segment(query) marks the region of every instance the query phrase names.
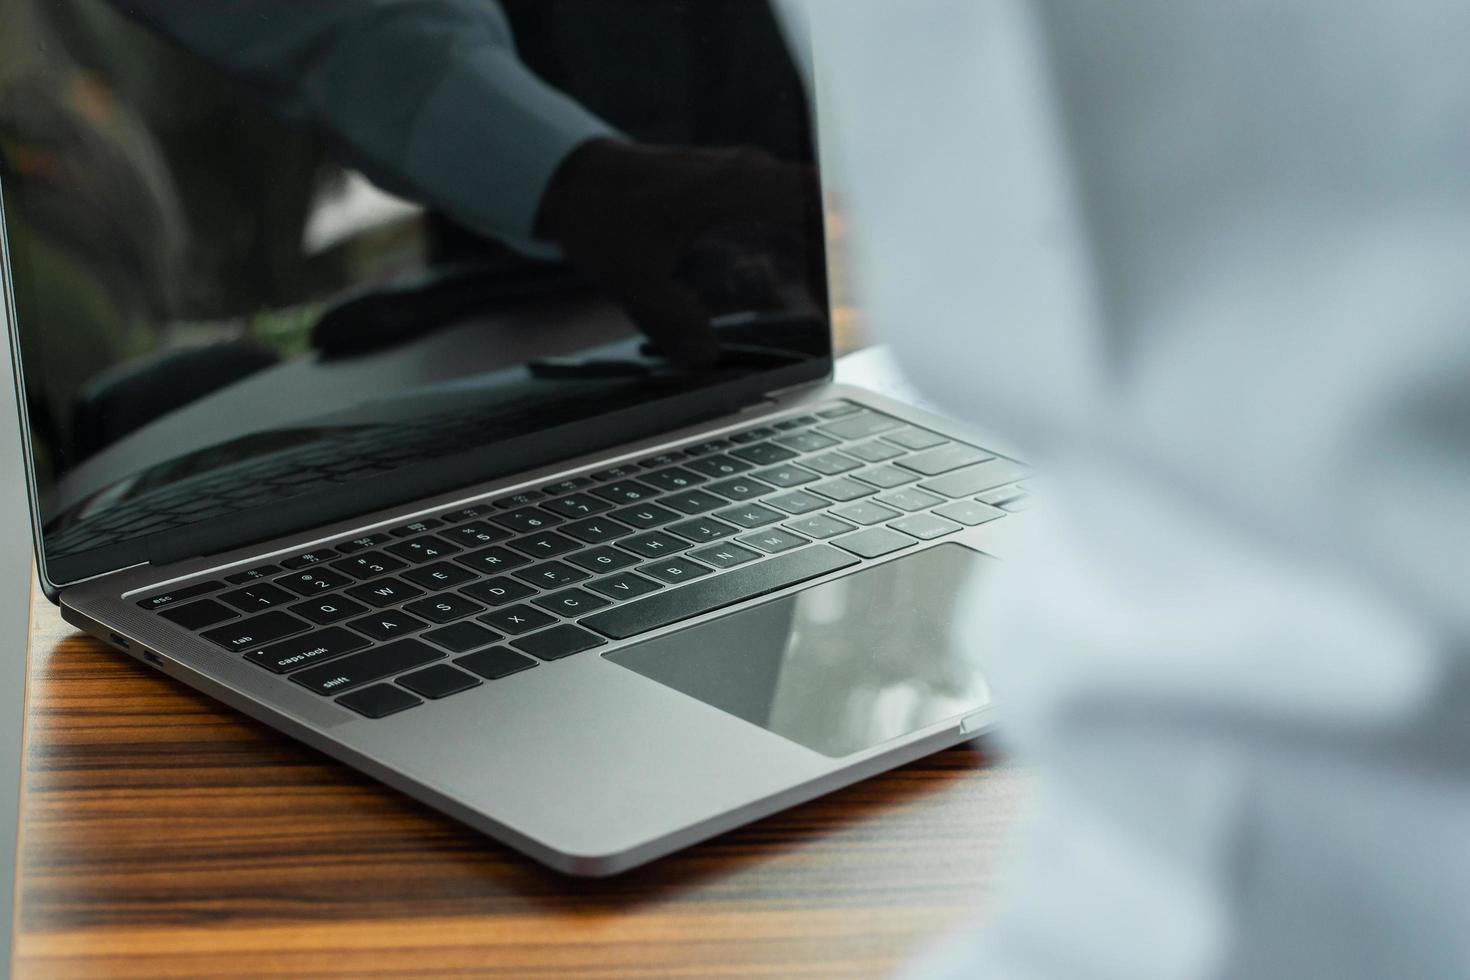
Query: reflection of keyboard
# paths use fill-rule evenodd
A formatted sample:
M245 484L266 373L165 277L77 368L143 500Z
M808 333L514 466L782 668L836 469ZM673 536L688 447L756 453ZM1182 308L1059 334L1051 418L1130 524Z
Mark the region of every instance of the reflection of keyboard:
M405 421L312 432L309 443L274 452L264 458L226 466L192 478L174 480L159 488L110 506L52 533L48 528L47 549L50 557L61 557L311 493L334 489L346 482L449 456L487 441L487 433L501 430L512 433L551 424L545 393L501 402L484 410L446 412ZM556 408L576 419L579 405L593 403L601 410L608 408L608 393L601 391L582 395L559 393Z
M268 670L369 717L380 717L554 660L639 634L1003 517L1026 506L1025 469L1011 460L844 401L723 438L681 447L635 464L626 464L343 542L283 561L149 597L138 604Z

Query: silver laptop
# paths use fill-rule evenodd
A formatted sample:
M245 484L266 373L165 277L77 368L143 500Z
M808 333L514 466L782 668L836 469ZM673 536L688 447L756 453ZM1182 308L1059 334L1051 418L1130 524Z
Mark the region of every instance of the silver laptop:
M813 109L771 9L759 1L233 4L227 9L157 0L0 0L0 153L6 296L42 584L68 621L131 657L569 874L609 875L970 737L987 725L989 695L963 644L961 606L994 568L1027 497L1022 465L977 445L952 423L832 380L833 358Z

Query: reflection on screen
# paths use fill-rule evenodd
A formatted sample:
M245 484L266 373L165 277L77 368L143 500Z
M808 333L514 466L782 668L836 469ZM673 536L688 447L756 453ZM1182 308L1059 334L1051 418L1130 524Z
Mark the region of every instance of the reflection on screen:
M0 180L31 442L49 562L89 553L118 562L137 538L413 469L424 489L446 459L442 490L470 476L465 455L506 440L766 376L819 375L829 354L817 182L805 98L768 6L758 0L501 0L328 0L296 5L260 0L209 5L153 0L0 0ZM486 454L484 477L509 465Z

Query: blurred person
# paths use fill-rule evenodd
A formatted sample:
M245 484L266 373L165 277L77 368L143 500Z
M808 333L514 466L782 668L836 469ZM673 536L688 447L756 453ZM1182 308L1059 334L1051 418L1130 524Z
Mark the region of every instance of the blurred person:
M1470 8L1451 0L1066 3L1037 0L809 0L792 5L795 25L809 19L854 230L855 284L863 306L915 381L948 409L1009 439L1045 474L1029 552L972 610L976 669L991 672L1004 741L1039 774L1024 847L993 915L910 968L914 978L1429 978L1470 976L1470 654L1470 274L1470 70L1464 59Z

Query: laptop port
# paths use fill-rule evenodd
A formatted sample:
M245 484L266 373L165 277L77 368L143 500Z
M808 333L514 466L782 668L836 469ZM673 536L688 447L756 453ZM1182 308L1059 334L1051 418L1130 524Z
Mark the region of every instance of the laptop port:
M160 667L164 666L165 662L161 656L149 650L145 649L141 651L144 660L149 663L155 666Z
M125 650L130 648L131 644L129 640L116 633L110 633L109 638L111 643Z

